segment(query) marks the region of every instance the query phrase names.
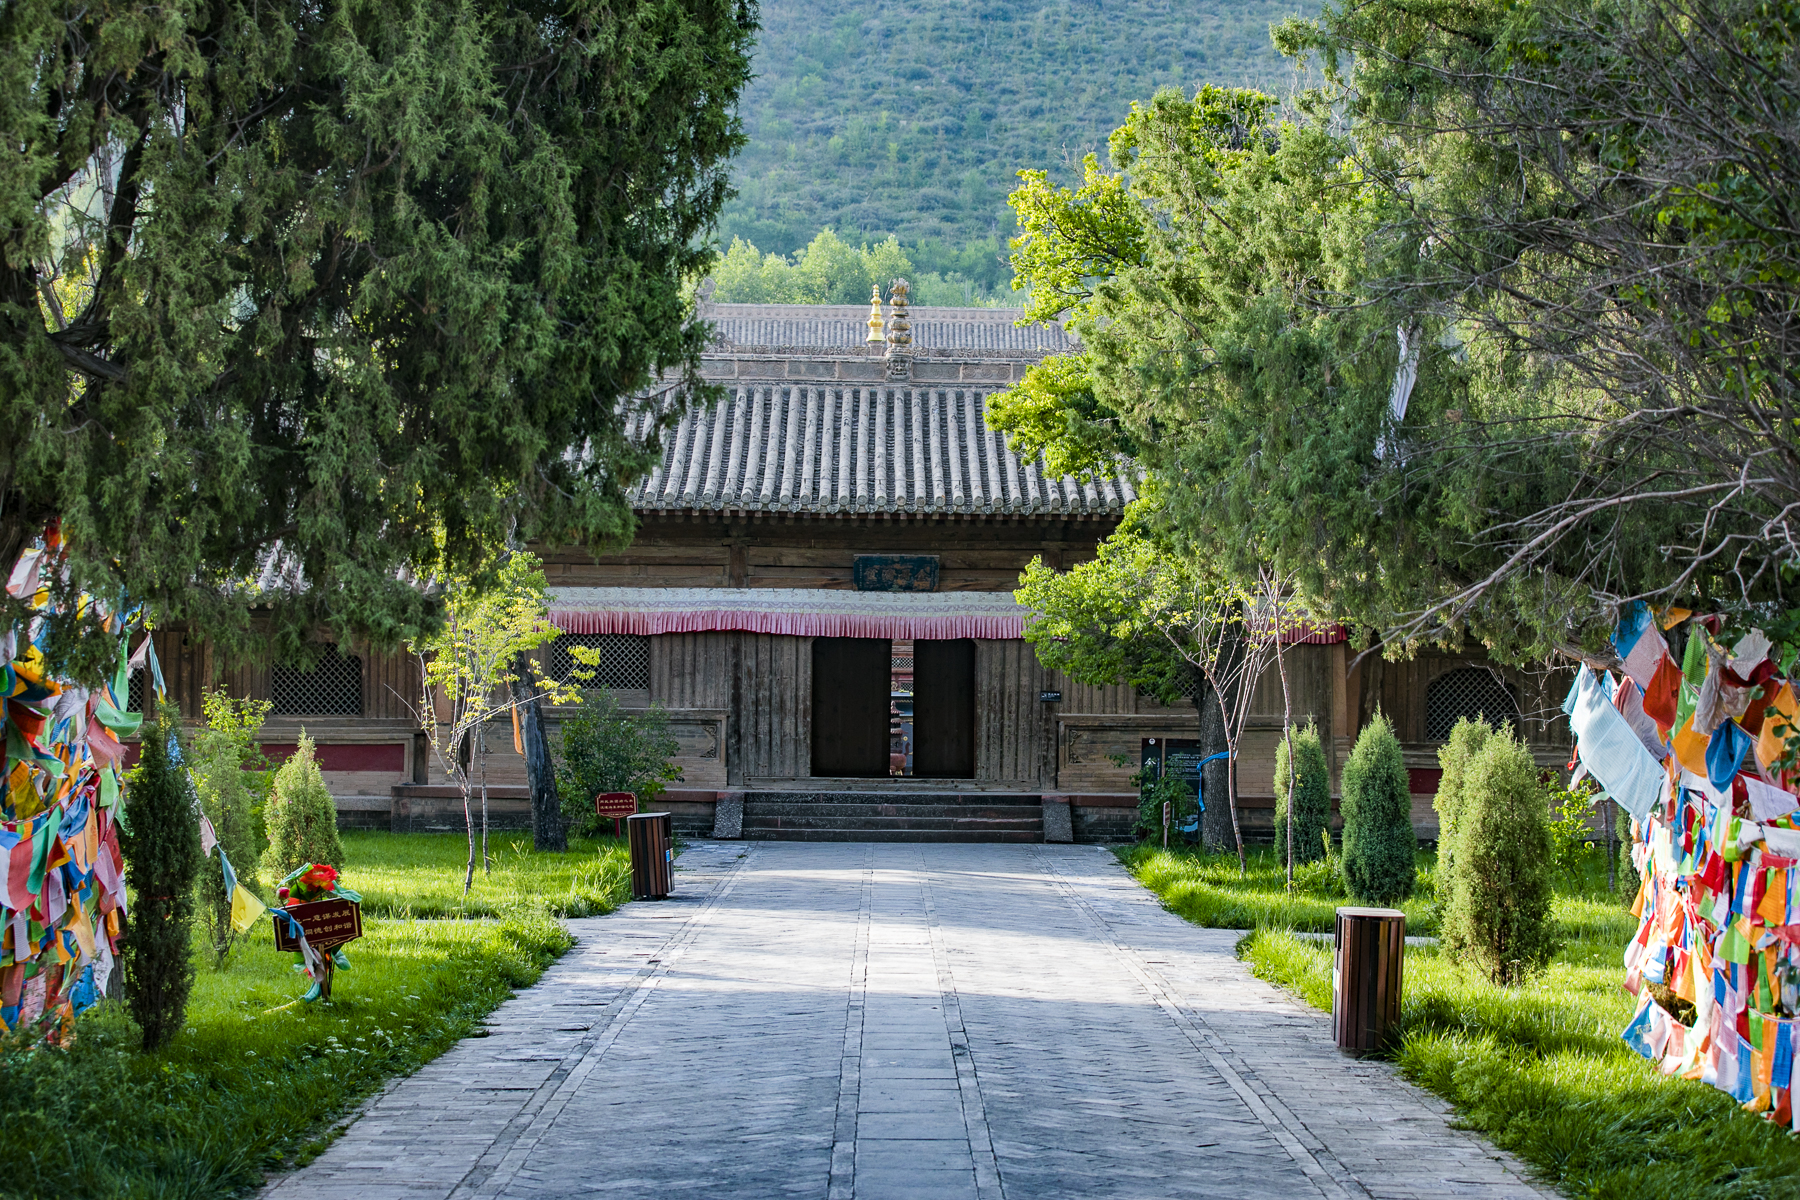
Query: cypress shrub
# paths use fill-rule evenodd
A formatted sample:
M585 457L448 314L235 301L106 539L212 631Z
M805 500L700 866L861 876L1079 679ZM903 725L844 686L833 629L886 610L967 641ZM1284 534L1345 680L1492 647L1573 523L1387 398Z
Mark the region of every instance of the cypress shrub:
M1278 742L1274 780L1275 802L1275 836L1278 857L1286 864L1289 842L1287 824L1291 791L1293 795L1294 826L1292 832L1293 856L1296 864L1314 861L1321 857L1325 843L1321 833L1328 829L1330 814L1330 792L1329 769L1321 738L1315 722L1311 721ZM1289 752L1290 739L1293 746L1292 758L1298 763L1298 783L1294 785Z
M244 768L261 758L254 738L270 705L266 702L235 700L222 690L205 693L202 703L207 722L195 735L189 764L202 809L217 835L220 850L228 857L240 883L260 894L256 873L262 846L256 822L253 774ZM218 862L209 860L202 865L199 881L200 910L215 967L222 967L236 936L230 925L231 900Z
M337 828L335 807L316 761L314 741L302 730L295 753L275 772L272 791L265 807L265 820L269 842L261 861L263 873L269 880L278 880L309 863L327 863L341 871L345 859Z
M1545 792L1529 747L1508 727L1490 736L1469 764L1463 779L1454 857L1447 882L1449 899L1442 921L1444 951L1477 968L1495 984L1519 984L1546 965L1556 950L1551 924L1553 862Z
M1449 739L1437 752L1442 775L1433 803L1439 819L1437 863L1438 878L1447 878L1454 851L1454 840L1459 821L1464 793L1464 782L1470 765L1495 730L1483 721L1461 717L1452 728Z
M1349 895L1365 905L1390 905L1410 896L1414 887L1417 844L1410 818L1409 782L1400 745L1387 718L1379 712L1362 731L1343 770L1341 805L1343 820L1341 864L1344 886Z
M129 1011L142 1032L143 1049L154 1051L182 1028L192 982L191 933L195 902L195 880L201 864L200 838L193 799L178 740L179 714L173 705L163 703L142 739L140 759L127 781L125 819L120 826L120 842L132 898L121 949L123 987Z

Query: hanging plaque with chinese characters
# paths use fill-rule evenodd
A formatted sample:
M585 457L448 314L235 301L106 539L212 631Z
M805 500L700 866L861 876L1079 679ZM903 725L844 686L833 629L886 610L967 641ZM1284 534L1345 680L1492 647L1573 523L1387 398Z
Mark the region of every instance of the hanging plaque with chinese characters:
M937 588L939 576L939 557L935 555L856 555L853 561L853 581L857 591L911 592L933 592Z

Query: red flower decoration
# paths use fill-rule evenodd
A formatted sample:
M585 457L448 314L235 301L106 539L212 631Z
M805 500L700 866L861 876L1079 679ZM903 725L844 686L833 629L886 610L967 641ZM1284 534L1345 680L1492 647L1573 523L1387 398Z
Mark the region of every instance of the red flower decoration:
M310 864L293 880L293 891L309 900L333 891L338 877L338 872L328 864Z

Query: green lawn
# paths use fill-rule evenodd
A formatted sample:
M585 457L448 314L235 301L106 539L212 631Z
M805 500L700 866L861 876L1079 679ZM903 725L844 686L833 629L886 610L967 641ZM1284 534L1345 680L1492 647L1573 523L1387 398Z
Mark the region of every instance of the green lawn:
M1800 1194L1800 1139L1748 1113L1711 1086L1666 1077L1624 1046L1618 1037L1635 1007L1622 985L1621 951L1637 926L1621 900L1605 894L1602 868L1590 863L1588 878L1563 884L1553 909L1564 946L1547 972L1524 987L1509 990L1480 981L1430 947L1407 947L1401 1037L1393 1057L1407 1077L1455 1104L1466 1122L1528 1163L1565 1196L1608 1199L1790 1198ZM1329 929L1331 907L1347 902L1318 877L1309 892L1290 899L1281 893L1279 869L1271 853L1255 858L1249 876L1239 883L1235 859L1137 848L1122 853L1127 865L1175 911L1201 924L1253 930L1239 949L1257 975L1287 987L1318 1008L1330 1009L1331 947L1294 937L1290 930ZM1409 933L1435 932L1430 870L1425 870L1425 893L1406 904Z
M465 899L462 889L468 845L464 834L394 834L375 832L346 832L341 835L348 858L347 885L362 893L364 914L398 917L491 917L527 908L540 908L557 917L582 917L610 912L629 898L629 863L622 838L572 839L566 855L535 855L529 833L489 834L490 872L484 872L478 859L472 890Z
M221 973L199 963L185 1033L166 1049L146 1056L120 1006L108 1003L81 1019L76 1047L67 1054L0 1047L0 1158L10 1164L0 1195L104 1200L226 1197L258 1185L266 1171L309 1159L331 1138L334 1121L396 1074L408 1073L476 1030L481 1019L516 989L529 985L572 943L551 915L606 912L628 896L625 851L613 840L584 843L566 855L532 855L527 836L494 839L499 855L491 881L480 875L467 905L460 898L462 842L455 835L346 834L345 883L365 893L365 937L346 948L353 968L337 976L331 1005L294 1003L307 981L291 969L292 956L275 953L266 919L240 944ZM461 912L473 918L429 919Z

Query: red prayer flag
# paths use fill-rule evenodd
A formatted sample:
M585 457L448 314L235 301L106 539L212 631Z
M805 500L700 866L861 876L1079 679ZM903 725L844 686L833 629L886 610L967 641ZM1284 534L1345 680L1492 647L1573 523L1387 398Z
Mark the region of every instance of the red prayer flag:
M1657 667L1645 692L1642 703L1645 713L1651 717L1664 735L1675 725L1678 710L1679 688L1682 677L1680 667L1666 654Z

